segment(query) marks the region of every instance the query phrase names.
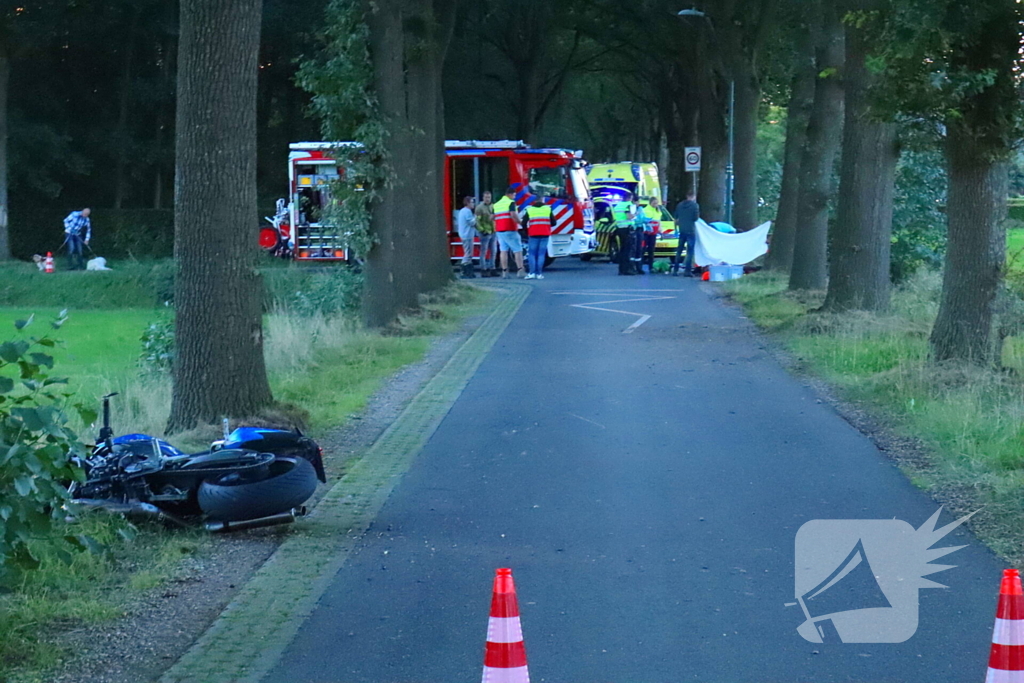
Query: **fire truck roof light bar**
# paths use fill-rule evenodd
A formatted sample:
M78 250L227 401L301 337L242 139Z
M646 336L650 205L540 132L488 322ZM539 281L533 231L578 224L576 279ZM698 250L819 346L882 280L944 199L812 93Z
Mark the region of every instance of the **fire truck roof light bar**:
M469 148L511 149L523 149L530 148L528 144L521 140L516 141L510 140L490 141L474 140L448 140L445 144L446 148L450 149Z

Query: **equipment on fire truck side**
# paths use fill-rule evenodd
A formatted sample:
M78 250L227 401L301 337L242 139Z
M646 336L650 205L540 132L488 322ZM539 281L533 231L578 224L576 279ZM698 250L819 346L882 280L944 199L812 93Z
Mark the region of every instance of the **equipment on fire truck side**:
M271 225L260 228L259 243L270 255L282 258L292 258L293 254L290 241L291 230L288 207L286 199L280 197L276 203L276 209L274 217L264 217Z

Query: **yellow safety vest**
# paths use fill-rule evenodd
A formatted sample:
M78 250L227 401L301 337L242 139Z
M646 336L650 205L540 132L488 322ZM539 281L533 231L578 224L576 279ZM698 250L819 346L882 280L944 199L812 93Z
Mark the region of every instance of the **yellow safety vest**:
M552 219L553 213L550 205L543 205L541 206L530 206L527 212L528 222L527 226L529 236L536 237L550 236L552 232L553 223Z

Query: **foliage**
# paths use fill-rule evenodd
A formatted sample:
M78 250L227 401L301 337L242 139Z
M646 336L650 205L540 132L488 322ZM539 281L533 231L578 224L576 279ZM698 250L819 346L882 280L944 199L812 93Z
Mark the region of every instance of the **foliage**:
M55 341L47 336L14 339L0 344L0 454L0 543L0 578L10 578L12 568L33 569L40 563L30 547L31 541L48 535L54 523L61 515L61 505L68 497L66 482L82 479L82 471L74 464L73 457L84 455L84 447L67 425L66 405L69 395L60 389L67 381L48 374L54 364L52 356L44 351L55 346ZM69 536L64 539L68 549L92 547L93 541L83 536ZM95 420L95 413L80 405L73 405L84 422ZM19 331L33 322L29 319L15 323ZM51 324L58 329L67 318L61 316Z
M785 107L769 106L765 116L759 121L757 137L758 151L757 161L758 189L760 196L758 212L761 220L771 220L776 216L778 201L781 190L782 173L784 160L787 112Z
M140 364L145 372L156 374L165 374L171 372L174 356L174 321L169 319L152 323L148 326L141 337L142 349L140 356Z
M893 230L891 253L891 275L894 282L899 283L905 281L921 267L940 268L945 251L946 235L945 201L947 180L942 155L933 145L922 149L905 151L901 157L897 170L894 198Z
M373 69L369 53L369 31L361 4L347 0L331 0L327 8L326 26L321 53L316 58L303 61L297 76L298 83L313 95L311 110L321 121L324 140L358 142L358 146L338 146L332 151L339 163L340 177L331 187L333 201L322 218L323 222L344 227L348 245L360 258L373 246L370 230L370 205L390 182L391 172L388 162L386 127L378 111L377 99L373 89Z
M986 147L983 151L996 157L1003 157L1024 134L1017 78L1013 69L994 68L993 64L1004 64L1009 67L1019 60L1019 29L1023 9L1013 0L983 0L966 4L957 0L888 0L887 11L871 18L879 19L878 54L871 59L868 67L884 76L876 93L879 111L890 114L907 114L924 123L922 129L937 135L941 129L926 122L962 126L972 131L977 144Z
M112 263L110 272L64 271L64 260L57 258L57 272L50 274L39 272L35 265L16 262L0 265L0 306L14 306L21 307L42 306L54 308L83 309L150 308L162 306L173 298L174 267L170 261Z

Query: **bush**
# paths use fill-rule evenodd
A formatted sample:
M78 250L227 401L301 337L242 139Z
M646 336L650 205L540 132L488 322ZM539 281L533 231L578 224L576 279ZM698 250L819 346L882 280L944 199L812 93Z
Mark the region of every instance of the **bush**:
M902 155L897 171L894 204L893 232L891 256L891 277L895 283L905 282L921 267L941 268L946 246L946 220L945 211L947 180L941 153L934 148L921 151L907 151Z
M173 299L174 265L168 261L116 263L110 272L71 272L60 270L52 274L40 273L34 264L14 263L0 265L0 306L24 307L43 306L55 308L88 309L153 308Z
M264 271L265 288L267 295L266 308L310 316L318 314L329 317L358 311L363 281L361 274L342 264L323 267L310 267L298 264L285 268L269 268Z
M39 564L30 547L31 541L49 536L54 520L60 516L60 505L69 497L64 483L82 478L82 471L73 464L73 457L84 455L84 448L75 433L68 428L64 406L71 395L59 390L66 381L47 374L53 366L53 358L42 351L56 344L50 337L45 337L12 340L0 344L0 482L0 578L9 578L12 567L33 569ZM95 420L96 414L80 406L74 406L85 423ZM67 537L68 548L89 546L88 539ZM18 329L24 329L32 320L16 323ZM52 323L58 328L62 319Z

